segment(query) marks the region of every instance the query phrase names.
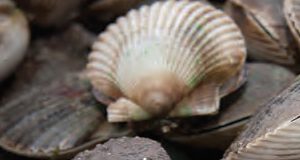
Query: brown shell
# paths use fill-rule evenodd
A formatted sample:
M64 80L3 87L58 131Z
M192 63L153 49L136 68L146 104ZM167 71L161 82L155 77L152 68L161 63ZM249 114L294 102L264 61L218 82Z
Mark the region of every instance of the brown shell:
M284 16L283 9L283 0L229 0L226 5L226 12L229 13L240 27L244 35L246 40L247 48L249 51L249 57L253 59L273 62L287 65L291 65L296 63L295 57L297 52L296 48L292 34L289 29Z
M91 92L89 83L75 74L70 73L78 72L84 67L85 61L84 54L93 39L92 35L79 25L71 25L66 31L55 34L47 38L39 39L35 39L28 51L27 57L24 62L19 68L17 74L4 83L1 89L0 112L0 147L18 154L30 157L49 158L71 156L86 148L109 138L110 136L115 137L129 134L126 126L111 125L105 121L100 110L95 103L98 104L94 99ZM54 133L56 127L58 130Z
M276 159L285 160L296 160L300 159L300 151L299 149L300 145L299 141L300 135L299 131L300 127L300 105L299 101L300 93L300 77L297 77L292 84L278 95L269 100L268 103L263 104L261 109L255 115L249 123L246 130L241 133L241 134L235 141L227 151L224 157L224 160L240 160L257 159L272 160Z
M90 86L87 81L75 75L67 75L64 79L56 81L49 85L36 87L22 96L16 97L14 101L7 103L0 108L0 146L9 151L22 155L33 157L48 157L69 156L89 147L106 140L110 138L128 134L126 127L123 131L119 126L108 124L99 109L97 103L94 99L90 91Z

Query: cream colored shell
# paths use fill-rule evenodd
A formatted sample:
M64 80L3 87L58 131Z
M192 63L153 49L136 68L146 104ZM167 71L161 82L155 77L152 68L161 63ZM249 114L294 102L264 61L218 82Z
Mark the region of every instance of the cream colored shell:
M22 12L20 12L10 0L2 0L0 3L0 80L6 78L16 67L21 61L24 58L26 50L28 46L29 40L29 29L27 21Z
M146 119L163 115L180 116L199 115L196 110L194 113L183 114L185 106L176 106L181 100L186 101L190 101L184 99L188 94L193 95L195 88L202 94L199 99L192 98L194 103L207 103L208 107L204 106L200 114L210 114L214 113L218 110L219 98L219 89L227 80L235 75L242 69L246 55L244 41L239 29L227 15L209 5L200 2L178 1L168 1L166 2L157 2L150 6L144 6L137 10L132 10L124 17L119 18L116 23L109 26L106 31L99 35L98 40L94 43L92 52L89 57L89 62L87 66L88 75L94 87L98 90L106 95L115 99L121 98L115 103L110 104L108 108L108 117L110 121L122 121Z

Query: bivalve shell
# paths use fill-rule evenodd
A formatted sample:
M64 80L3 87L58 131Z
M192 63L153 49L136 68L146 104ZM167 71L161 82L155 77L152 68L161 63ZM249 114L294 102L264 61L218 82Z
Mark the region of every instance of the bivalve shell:
M229 0L226 5L225 9L228 14L232 16L235 21L241 29L244 35L246 40L247 48L249 51L249 57L253 59L258 60L273 62L286 65L293 65L296 63L297 55L297 48L294 42L295 41L289 28L284 16L283 9L283 5L284 1L282 0Z
M113 124L107 122L98 108L97 102L90 91L91 87L86 79L76 74L69 74L62 78L56 80L50 84L41 85L34 88L26 94L21 96L15 97L15 99L4 104L0 109L0 146L4 149L24 156L40 158L67 158L83 150L114 137L129 135L129 131L126 127Z
M108 120L112 122L135 121L164 116L179 117L213 114L217 113L219 106L219 100L221 96L220 89L229 79L235 76L243 69L246 54L244 42L243 38L238 28L232 20L227 15L207 4L195 1L168 1L164 2L157 2L150 6L144 6L137 10L132 10L124 17L119 18L116 23L108 26L107 30L100 35L98 40L94 43L92 52L89 57L89 61L87 68L89 77L94 87L105 95L117 100L108 106Z

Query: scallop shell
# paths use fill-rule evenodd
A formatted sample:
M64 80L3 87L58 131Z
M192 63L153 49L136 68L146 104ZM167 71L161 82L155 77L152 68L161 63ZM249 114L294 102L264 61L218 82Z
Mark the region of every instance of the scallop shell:
M249 51L249 57L258 60L268 61L288 65L292 65L296 63L295 57L297 52L296 47L293 42L294 40L286 22L283 11L283 0L229 0L226 5L226 12L232 16L241 29L244 35L246 40L247 48Z
M3 149L25 156L39 158L67 158L83 150L114 137L129 135L130 131L126 127L115 124L111 124L106 121L102 113L98 108L99 106L90 91L91 87L87 80L75 74L66 75L66 76L51 83L40 86L35 86L32 90L21 96L17 97L1 106L0 111L0 145Z
M298 43L298 47L300 47L300 37L299 33L300 27L300 20L299 16L300 12L300 1L298 0L285 0L284 3L284 10L285 16L291 31L292 31L293 34Z
M15 0L18 5L24 10L30 20L42 27L59 27L66 24L68 22L79 14L80 5L87 0L63 0L65 1L57 0Z
M0 37L1 41L0 54L0 80L6 78L16 67L21 61L24 57L29 41L29 29L27 23L27 21L24 16L22 12L18 10L12 2L8 0L2 0L0 3L0 15L1 19L0 24Z
M285 160L296 160L300 159L300 131L299 133L300 125L300 102L299 98L300 96L300 77L297 77L293 84L292 84L278 95L274 97L265 104L262 107L259 111L252 119L248 125L247 129L241 133L241 134L231 146L226 153L223 160L242 160L257 159L272 160L276 159Z
M220 95L219 88L228 80L242 70L246 54L243 38L238 28L229 17L225 15L222 11L216 9L209 5L200 2L178 1L169 1L165 2L157 2L150 6L144 6L137 10L132 10L124 17L119 18L116 23L109 26L106 31L99 35L99 39L93 44L93 50L89 57L89 62L87 66L88 75L94 87L105 95L116 99L116 102L109 104L108 109L108 118L110 122L135 121L142 120L160 116L184 117L198 115L214 114L218 111Z

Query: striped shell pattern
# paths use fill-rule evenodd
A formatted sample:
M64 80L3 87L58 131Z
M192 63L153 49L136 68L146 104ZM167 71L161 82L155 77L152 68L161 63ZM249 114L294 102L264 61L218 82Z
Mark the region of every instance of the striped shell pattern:
M109 26L106 31L101 34L93 46L93 50L89 57L89 62L87 66L88 75L94 87L103 94L117 100L117 101L108 105L108 117L109 121L116 122L148 119L156 116L167 115L175 117L210 114L214 113L218 110L220 95L222 95L219 90L229 79L237 75L242 70L246 55L244 41L242 36L238 28L229 17L221 11L201 2L177 1L169 1L165 2L157 2L150 6L144 6L137 10L132 10L124 17L119 18L116 23Z

